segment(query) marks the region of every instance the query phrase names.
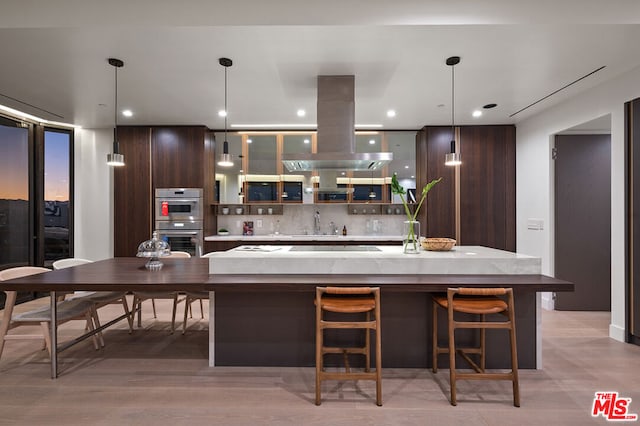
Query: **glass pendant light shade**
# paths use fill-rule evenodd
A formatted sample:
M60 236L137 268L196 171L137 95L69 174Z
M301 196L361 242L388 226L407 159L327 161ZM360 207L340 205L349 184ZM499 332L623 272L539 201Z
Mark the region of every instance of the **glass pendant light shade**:
M455 153L447 153L445 156L445 165L448 166L456 166L461 164L460 154L453 152Z
M115 58L109 58L108 63L114 67L115 71L115 90L114 113L114 129L113 148L113 152L107 155L107 165L114 167L120 167L125 165L124 159L124 155L119 152L119 147L117 131L118 89L118 85L117 78L118 68L123 67L124 63L123 61Z
M455 140L451 140L451 152L446 154L445 157L445 165L448 166L457 166L461 164L461 160L460 155L459 153L455 152Z
M229 153L228 142L225 140L223 144L223 152L220 156L219 160L217 164L223 167L232 167L234 164L231 156Z
M124 155L119 153L109 153L107 156L107 165L115 167L125 166L124 159Z

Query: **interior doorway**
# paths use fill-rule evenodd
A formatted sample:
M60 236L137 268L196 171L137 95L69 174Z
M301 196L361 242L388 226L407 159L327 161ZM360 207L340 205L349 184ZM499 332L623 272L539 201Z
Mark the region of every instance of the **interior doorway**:
M581 126L556 135L554 151L555 177L554 181L555 191L555 225L554 268L556 277L575 283L575 292L555 293L555 310L610 311L611 307L611 152L610 115Z

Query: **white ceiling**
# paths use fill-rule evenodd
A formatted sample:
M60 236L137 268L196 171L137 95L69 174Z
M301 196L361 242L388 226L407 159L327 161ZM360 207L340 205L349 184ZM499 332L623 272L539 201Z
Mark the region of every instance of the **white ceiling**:
M417 129L425 125L451 124L451 69L443 62L452 54L463 57L456 69L456 124L514 123L640 65L640 2L633 0L540 0L536 1L494 0L431 1L427 0L327 0L311 3L298 0L236 0L232 2L193 0L90 1L86 0L3 0L0 22L0 103L47 119L74 123L88 128L113 126L114 69L107 62L108 56L122 59L126 64L119 72L119 107L133 109L133 118L118 117L119 124L202 124L219 130L225 123L216 113L224 107L224 71L217 58L230 57L235 63L228 71L228 126L248 124L315 124L316 76L322 74L353 74L356 78L356 123L381 124L388 129ZM510 115L602 66L606 68L514 116ZM479 119L472 119L471 111L488 103L499 104ZM386 110L392 108L398 112L394 119L386 118ZM308 110L305 118L295 116L299 107Z

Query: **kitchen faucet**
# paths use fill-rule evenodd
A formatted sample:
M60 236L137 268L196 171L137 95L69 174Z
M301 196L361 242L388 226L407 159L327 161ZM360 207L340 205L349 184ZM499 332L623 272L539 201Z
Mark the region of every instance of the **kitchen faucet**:
M320 214L317 210L314 216L314 233L315 235L319 235L320 233Z

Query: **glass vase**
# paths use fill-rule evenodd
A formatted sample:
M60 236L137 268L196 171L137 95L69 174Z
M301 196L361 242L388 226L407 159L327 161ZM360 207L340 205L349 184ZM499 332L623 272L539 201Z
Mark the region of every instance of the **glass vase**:
M406 254L415 254L419 253L420 245L420 221L404 221L403 234L403 252Z

